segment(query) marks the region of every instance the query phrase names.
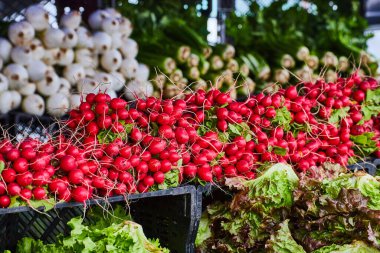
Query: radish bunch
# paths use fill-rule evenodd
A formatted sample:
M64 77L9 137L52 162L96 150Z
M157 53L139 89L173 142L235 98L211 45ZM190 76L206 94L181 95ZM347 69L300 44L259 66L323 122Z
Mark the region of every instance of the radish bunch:
M336 83L328 83L323 80L312 83L301 83L271 94L260 93L243 102L234 101L229 94L216 90L199 90L180 99L140 98L131 103L119 98L113 98L107 93L88 94L77 109L71 110L65 127L58 136L44 144L28 139L15 145L5 138L0 144L0 161L4 161L5 169L1 170L0 205L6 208L10 203L10 197L17 196L26 202L51 197L67 201L72 200L82 202L90 198L150 191L176 186L182 182L222 182L228 177L255 178L256 170L265 163L287 162L299 171L307 171L310 167L329 162L344 165L370 155L379 156L380 138L380 87L373 78L362 78L355 74L347 78L339 78Z
M0 38L0 113L7 113L11 110L21 108L24 112L36 115L47 113L53 116L60 117L67 113L70 108L75 108L79 105L81 96L93 92L105 92L111 96L116 97L116 92L121 92L128 80L126 91L127 97L131 93L143 96L152 93L152 85L148 82L149 70L146 66L138 63L135 58L138 52L138 44L129 37L132 32L132 26L129 20L113 9L97 10L88 18L89 28L83 23L80 12L74 11L64 14L59 21L59 28L55 28L50 25L48 12L40 5L32 5L25 9L25 20L10 24L8 31L8 38Z

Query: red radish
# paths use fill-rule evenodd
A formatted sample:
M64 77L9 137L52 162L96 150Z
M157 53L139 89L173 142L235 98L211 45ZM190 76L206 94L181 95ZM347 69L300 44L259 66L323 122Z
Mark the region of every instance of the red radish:
M53 179L51 183L49 185L49 189L51 192L60 194L65 192L67 189L67 183L64 181L60 179Z
M21 152L21 157L26 158L24 159L30 160L34 159L37 155L36 151L33 148L29 147L28 148L24 148Z
M193 164L189 164L184 167L184 171L183 171L185 176L189 178L194 178L197 174L197 167Z
M144 161L141 161L137 166L136 168L137 172L142 173L140 174L144 174L148 172L149 168L148 163Z
M140 160L139 156L136 155L132 155L129 160L129 161L132 166L132 167L136 167L140 162Z
M28 162L25 158L19 158L14 161L13 166L14 170L19 173L22 173L27 171L29 167Z
M161 168L161 162L159 160L155 159L151 159L148 163L148 167L150 171L155 172L159 171Z
M164 113L163 113L159 115L158 114L157 121L160 125L165 125L169 124L170 120L170 116L168 114Z
M154 183L155 182L153 177L151 176L146 176L143 180L143 182L145 185L149 187L153 185Z
M24 172L24 173L17 175L16 180L16 181L19 185L24 187L30 185L33 181L33 176L31 172Z
M16 171L12 169L8 168L9 169L5 169L1 172L1 176L2 178L6 183L10 183L15 181L16 179Z
M110 104L111 109L117 110L118 109L122 109L126 107L127 103L126 101L120 98L113 98L110 103Z
M1 180L0 183L0 196L6 193L6 186Z
M188 142L189 140L189 136L187 132L184 128L180 127L177 127L175 131L175 135L176 139L179 144L184 144Z
M102 175L113 181L114 181L118 178L119 174L119 172L113 169L109 170L108 169L106 173L102 173Z
M125 158L121 157L117 157L116 159L115 157L114 163L113 163L116 169L123 171L125 171L131 168L131 163Z
M4 196L0 196L0 206L1 208L5 208L9 206L11 201L11 199L6 195L2 195Z
M105 180L102 178L98 176L94 176L96 177L93 177L92 182L92 186L99 189L105 188Z
M141 130L136 129L138 128L133 128L130 134L130 137L133 141L137 142L141 141L143 136L142 135L140 131Z
M168 139L172 139L174 136L175 135L172 129L169 125L163 125L159 127L158 132L162 137Z
M163 140L157 139L153 139L148 148L148 149L152 155L154 155L158 154L163 151L166 147L166 142Z
M289 99L295 99L298 95L297 90L295 86L291 86L287 88L285 92L285 96Z
M127 159L131 157L131 147L129 146L124 146L124 147L120 149L119 153L122 157L127 158Z
M145 151L140 155L142 156L140 156L143 161L149 161L151 158L152 157L150 152L149 151Z
M123 183L120 183L116 184L116 186L114 190L115 194L119 195L123 195L127 193L127 186Z
M143 193L145 192L150 188L142 182L140 182L137 186L137 188L138 192Z
M200 167L200 169L199 167L197 173L200 179L205 181L207 182L211 182L212 180L213 179L211 170L209 169L204 168Z
M15 183L11 183L7 185L8 194L11 196L17 196L19 195L21 191L21 187L17 184Z
M6 154L6 157L8 161L14 161L20 157L20 151L17 149L13 149L9 150Z
M101 115L101 116L97 118L97 124L99 128L103 129L107 129L111 127L112 123L112 118L110 116L106 115Z
M365 97L365 93L361 90L356 90L355 92L354 90L353 96L354 100L360 103L360 102L364 101Z
M90 194L87 188L82 186L78 186L71 191L71 195L73 199L77 202L84 202L89 199L90 195Z
M70 183L74 184L78 184L82 183L83 179L84 179L84 175L82 171L79 169L72 169L74 170L70 170L68 177L68 178L70 182Z
M119 181L126 184L129 184L133 182L133 177L130 173L123 171L119 173L118 178Z
M68 172L69 171L73 170L77 168L77 163L74 157L67 155L60 159L60 168L63 170Z
M163 172L162 171L159 171L155 172L153 176L154 180L157 184L162 184L165 180L165 176Z
M81 111L90 110L91 108L91 104L88 102L82 102L79 106L79 110Z
M117 144L115 143L111 143L107 145L104 150L108 156L113 157L117 156L119 153L119 148Z

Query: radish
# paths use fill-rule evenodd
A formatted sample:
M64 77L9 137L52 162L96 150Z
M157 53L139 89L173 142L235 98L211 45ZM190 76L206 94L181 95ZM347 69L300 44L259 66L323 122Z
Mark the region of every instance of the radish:
M22 102L22 108L24 112L35 115L42 116L45 110L45 104L43 99L41 96L34 94L33 94L25 97Z
M7 183L10 183L15 181L16 177L16 171L12 169L6 169L2 171L1 174L2 179Z
M33 27L36 31L41 31L47 29L49 26L49 17L48 12L44 9L42 5L36 4L37 5L32 5L28 7L25 11L25 16L27 20Z
M32 198L32 191L30 189L26 188L22 189L20 192L20 196L23 198L21 199L28 200Z
M16 180L16 181L19 185L24 187L32 184L33 180L33 176L31 172L27 172L17 175Z
M46 190L44 188L40 187L37 187L32 190L32 191L34 199L39 200L45 199L47 195Z
M35 31L33 27L29 22L25 21L20 21L22 22L16 22L11 24L8 29L8 36L11 42L16 45L19 46L27 45L34 37L35 35Z
M0 207L2 208L6 208L10 205L11 201L11 200L7 195L3 195L1 196L0 197Z
M14 183L10 183L9 185L8 183L7 191L8 189L8 194L11 196L17 196L19 195L21 191L21 187L18 184Z
M83 172L79 169L74 169L70 171L68 175L69 182L73 184L78 184L82 183L82 182L84 178L84 176Z

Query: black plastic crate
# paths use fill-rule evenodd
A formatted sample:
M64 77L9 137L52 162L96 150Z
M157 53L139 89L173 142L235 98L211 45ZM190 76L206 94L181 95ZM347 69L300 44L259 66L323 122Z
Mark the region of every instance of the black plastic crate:
M14 122L12 129L12 134L16 141L22 140L28 137L39 139L41 141L47 141L57 128L56 121L52 118L48 116L37 116L18 112L13 114Z
M171 252L178 253L184 252L189 253L194 252L194 243L200 217L200 213L197 208L197 189L193 186L185 186L166 190L131 195L127 196L128 204L124 196L119 196L111 197L106 200L102 199L90 200L85 203L86 208L90 208L93 206L103 206L107 209L110 205L121 204L125 204L127 213L129 211L133 218L133 220L142 225L144 232L148 238L158 238L163 246L169 248ZM46 212L41 212L43 208L36 211L28 207L20 207L0 209L0 253L6 249L14 250L19 240L24 237L31 237L36 239L40 239L47 243L54 243L57 235L62 234L68 235L70 230L66 224L71 218L83 215L85 209L83 204L79 203L58 203L55 208ZM85 214L84 221L88 223L92 223Z
M366 171L367 173L373 176L375 176L378 169L380 169L380 159L369 158L362 162L347 166L351 171L355 171L362 170Z

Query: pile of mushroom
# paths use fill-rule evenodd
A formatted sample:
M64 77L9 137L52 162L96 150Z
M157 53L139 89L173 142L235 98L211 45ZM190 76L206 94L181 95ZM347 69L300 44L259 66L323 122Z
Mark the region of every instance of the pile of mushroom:
M107 93L112 97L116 97L118 92L123 92L128 99L133 99L139 96L152 95L154 86L148 81L149 71L147 66L137 62L135 58L138 53L138 44L129 37L132 32L132 23L114 9L98 10L91 14L88 21L89 27L84 24L80 12L72 11L62 16L59 23L59 28L52 27L49 23L49 16L42 5L32 5L25 10L25 20L10 24L8 32L8 38L0 38L0 113L5 113L21 107L24 112L36 115L43 115L45 112L56 117L61 117L70 109L78 106L82 97L89 93L103 92Z

